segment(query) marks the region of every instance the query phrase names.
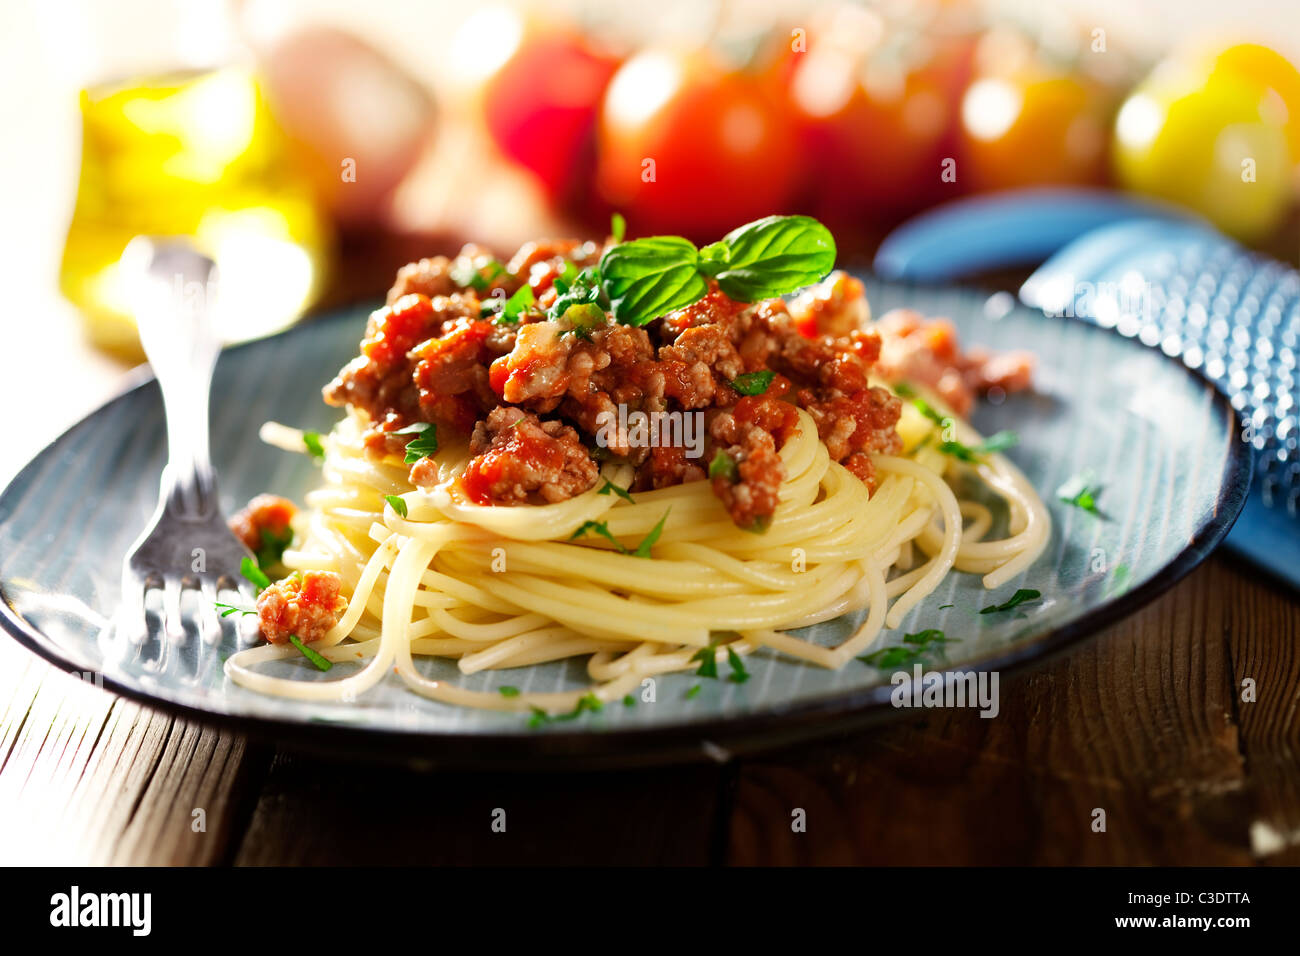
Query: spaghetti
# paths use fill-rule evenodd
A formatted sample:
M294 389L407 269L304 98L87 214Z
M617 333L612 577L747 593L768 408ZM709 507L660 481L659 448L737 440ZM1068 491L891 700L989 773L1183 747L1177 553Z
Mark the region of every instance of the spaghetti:
M1050 536L1050 518L1039 496L1013 464L997 453L970 464L939 451L926 420L906 414L898 427L909 452L873 459L881 477L875 492L829 457L807 413L800 410L799 426L779 452L787 472L772 525L761 536L737 528L704 481L622 496L592 490L561 503L510 508L468 502L456 484L469 459L467 446L451 445L435 456L442 482L429 493L411 485L401 459L367 457L357 416L346 417L325 440L324 486L308 494L302 545L283 554L287 568L338 572L351 599L344 617L313 647L330 661L368 660L360 673L334 681L297 681L260 673L257 664L297 656L295 648L269 644L244 650L228 659L225 671L236 683L266 693L309 700L350 700L374 686L393 668L414 693L449 704L503 710L571 711L588 694L603 702L620 699L648 677L696 667L702 651L721 661L763 648L835 669L874 646L884 629L894 627L954 569L983 575L984 586L996 589L1036 560ZM503 694L469 690L419 673L412 658L424 655L455 659L461 673L521 667L586 655L591 686L567 692ZM994 517L985 504L957 498L948 480L972 472L1007 504L1009 536L985 541ZM820 646L789 631L866 609L864 621L836 647ZM305 448L301 432L268 422L262 438L289 451ZM607 463L600 477L622 489L632 476L627 464ZM614 540L570 536L593 520L602 522ZM959 441L976 446L981 439L968 425L953 419ZM659 525L648 559L629 552ZM401 516L385 496L400 496L408 514Z

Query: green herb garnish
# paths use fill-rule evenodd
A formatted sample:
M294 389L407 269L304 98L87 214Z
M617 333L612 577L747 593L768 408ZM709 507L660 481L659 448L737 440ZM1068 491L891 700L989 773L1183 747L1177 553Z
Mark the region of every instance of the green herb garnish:
M904 635L902 645L882 649L857 658L865 664L880 669L907 667L923 659L933 645L943 645L960 639L948 639L942 630L934 629L926 629L921 631Z
M327 659L314 650L308 647L295 635L290 635L290 641L319 671L328 671L333 667L332 663Z
M636 701L632 694L626 694L623 699L623 705L626 707L631 707L635 706Z
M241 608L221 602L215 602L214 606L221 610L220 617L225 618L233 614L238 613L245 616L250 615L256 615L258 611Z
M278 564L282 561L284 550L292 543L293 533L291 529L287 527L281 533L276 534L264 528L260 532L261 545L256 553L256 558L259 568L264 570Z
M736 653L734 649L729 646L725 649L727 650L728 660L731 670L728 680L734 683L743 683L748 680L750 676L745 668L741 657Z
M1097 503L1097 498L1102 490L1094 471L1088 470L1069 478L1057 491L1058 498L1067 504L1071 504L1095 515L1101 515Z
M521 692L517 687L506 685L498 688L499 693L504 697L511 698L519 696Z
M510 325L517 324L521 315L535 306L535 296L530 285L523 285L506 301L499 315L494 319L494 323L500 325Z
M606 496L612 493L616 495L630 503L635 503L631 494L625 489L615 484L608 479L604 479L604 484L598 492L598 495Z
M656 543L662 533L666 520L671 509L670 506L656 524L640 543L634 552L637 557L647 558L651 557L650 550L652 546Z
M303 436L304 444L311 456L317 460L323 460L325 456L325 451L322 444L320 433L313 431L304 431Z
M409 464L414 464L424 457L435 454L438 450L437 429L434 423L418 422L393 432L397 435L416 435L406 444L404 463Z
M716 679L718 675L716 660L716 652L712 645L706 648L702 648L692 655L690 661L699 661L700 665L696 672L697 676Z
M598 266L600 288L618 323L638 326L697 301L709 291L708 279L713 279L727 296L744 303L784 295L822 280L835 265L836 249L833 237L822 224L807 216L770 216L734 229L724 239L699 249L686 239L674 236L647 237L615 245L606 250Z
M602 536L615 545L619 552L627 554L627 550L609 530L606 522L593 520L589 520L582 523L574 533L570 536L569 540L575 540L589 532L593 532Z
M940 443L939 450L960 460L972 463L981 463L987 454L1004 450L1018 443L1018 435L1014 432L1005 430L997 433L973 448L959 441L945 441Z
M702 688L701 684L696 684L689 689L688 689L684 696L686 700L692 699L699 694Z
M1019 605L1036 601L1041 597L1041 592L1034 589L1018 589L1011 598L999 605L992 605L984 608L978 613L985 614L1007 611L1013 609Z
M592 692L588 693L579 698L573 711L553 716L549 715L544 709L534 705L530 707L532 716L528 724L529 727L536 727L548 722L575 720L585 712L600 712L603 707L602 702Z
M734 484L739 481L739 474L737 462L726 452L719 449L710 462L707 473L709 478L724 478Z
M241 559L240 566L240 572L242 576L256 587L259 593L270 586L272 582L253 558L246 556Z
M584 521L570 537L570 541L582 536L589 532L593 532L605 538L612 543L619 552L625 555L647 558L651 557L650 550L662 533L665 522L671 509L669 508L657 523L634 550L630 550L623 546L609 530L606 522L592 520Z
M406 502L400 495L384 495L385 500L401 518L408 518L408 507Z
M463 288L470 288L479 292L486 291L495 279L507 272L505 268L498 260L490 259L481 265L474 262L458 264L452 267L449 273L451 280Z
M755 396L764 394L774 378L775 374L771 369L741 374L731 381L731 385L738 393L748 396Z

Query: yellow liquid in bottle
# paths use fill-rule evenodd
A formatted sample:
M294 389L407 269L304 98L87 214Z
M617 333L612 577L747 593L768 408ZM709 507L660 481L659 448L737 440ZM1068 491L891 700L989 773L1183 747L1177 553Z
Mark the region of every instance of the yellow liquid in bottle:
M241 66L205 72L185 73L82 91L83 147L78 195L59 274L62 292L83 311L90 339L102 347L136 358L142 355L117 265L124 247L136 234L186 236L218 263L221 332L228 341L256 337L291 324L315 300L328 253L329 231L305 178L298 176L250 72Z

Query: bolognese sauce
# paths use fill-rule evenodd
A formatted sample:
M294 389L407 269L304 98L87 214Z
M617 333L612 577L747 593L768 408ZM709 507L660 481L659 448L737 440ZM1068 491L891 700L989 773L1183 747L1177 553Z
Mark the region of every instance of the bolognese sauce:
M472 457L460 481L466 497L483 505L560 502L591 489L599 478L597 459L615 455L637 468L632 490L662 487L709 478L709 463L721 454L726 467L711 477L712 488L737 526L760 531L770 522L786 472L778 450L797 423L796 406L808 411L830 456L870 486L875 482L871 454L898 454L900 399L880 384L882 354L911 373L924 363L927 377L972 389L996 382L1013 389L1019 382L1018 367L996 376L986 358L966 359L953 344L918 357L911 324L872 325L862 282L840 271L788 303L779 298L750 303L733 300L712 281L701 299L637 327L617 323L611 315L577 326L567 316L549 319L546 312L567 285L555 283L598 261L603 250L596 244L566 240L526 244L504 267L472 245L455 258L426 258L401 269L386 306L371 315L359 353L323 391L328 404L353 407L366 423L366 448L375 457L400 454L409 435L393 433L422 421L469 440ZM599 446L600 421L620 407L630 411L704 413L708 435L702 458L689 458L681 447ZM437 480L438 471L426 457L412 465L411 481L424 488ZM756 374L765 378L756 395L738 381ZM522 297L534 307L511 312L500 304Z

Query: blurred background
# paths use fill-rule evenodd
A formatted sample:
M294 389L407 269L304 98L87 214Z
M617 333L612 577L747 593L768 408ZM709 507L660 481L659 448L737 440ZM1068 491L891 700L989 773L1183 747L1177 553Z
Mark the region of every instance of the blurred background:
M2 481L63 427L117 390L142 358L115 269L128 239L139 233L189 235L220 264L224 331L231 342L264 335L334 306L378 300L398 267L413 258L454 251L471 238L504 254L540 235L604 236L613 211L625 215L630 235L671 232L708 242L743 222L774 212L809 212L836 230L845 264L864 264L893 227L925 209L970 195L1052 184L1104 187L1183 205L1235 238L1293 264L1300 258L1300 8L1282 0L1145 0L806 2L655 0L617 4L560 0L512 4L323 0L9 0L1 6L0 277L5 296Z

